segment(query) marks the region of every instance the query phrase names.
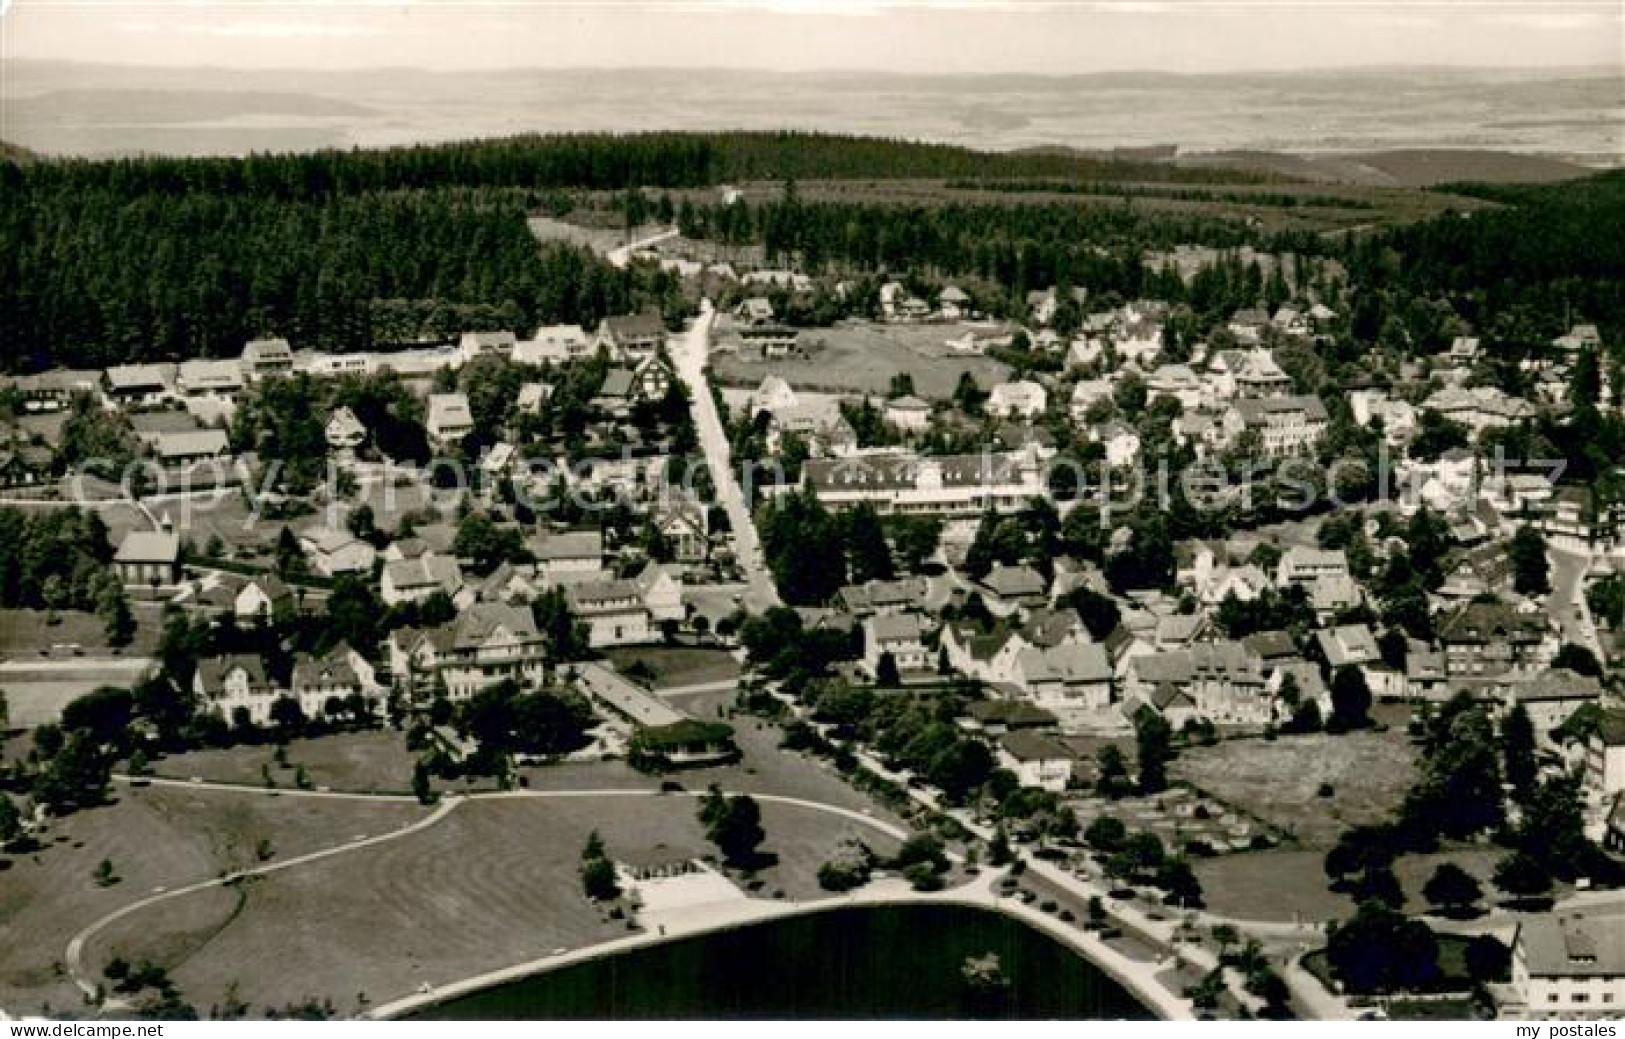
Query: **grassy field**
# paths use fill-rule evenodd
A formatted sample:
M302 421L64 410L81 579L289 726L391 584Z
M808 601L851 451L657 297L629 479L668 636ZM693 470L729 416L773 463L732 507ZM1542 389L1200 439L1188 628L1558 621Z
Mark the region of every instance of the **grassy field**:
M379 731L334 734L289 742L286 749L287 767L274 764L275 747L243 745L224 749L198 750L161 759L152 763L152 772L159 776L183 779L197 777L208 781L262 786L267 766L279 786L294 787L297 767L302 766L311 785L340 791L370 793L409 793L415 756L407 750L403 733L383 729Z
M602 255L631 241L635 241L669 229L663 226L649 225L634 228L629 236L624 227L589 227L573 221L568 222L547 217L530 217L528 223L532 234L539 240L546 242L561 242L575 246L586 247Z
M294 787L297 766L303 766L310 786L344 792L408 793L413 759L400 732L387 731L343 733L289 742L286 767L274 764L275 747L243 745L230 748L195 751L155 760L150 767L160 777L262 786L267 767L280 788ZM753 717L731 715L732 692L685 695L674 702L698 718L730 721L743 756L739 762L721 767L684 771L668 777L697 792L714 783L729 789L809 799L890 817L815 758L779 750L780 731L776 726ZM634 770L621 760L526 767L519 770L519 782L533 790L655 789L660 780ZM487 779L438 784L442 790L493 790L496 784ZM17 754L26 754L30 741L20 737L7 746Z
M675 688L737 679L740 672L738 662L724 650L681 646L613 647L606 654L615 667L623 673L640 663L653 674L652 687L656 689Z
M987 357L951 355L946 342L963 336L970 326L956 323L902 326L851 321L826 329L807 330L801 336L809 351L809 357L747 363L728 353L713 355L713 369L721 380L753 387L769 374L779 375L796 388L847 393L886 393L893 375L906 372L912 376L917 394L927 399L945 399L950 397L962 373L970 371L984 390L1004 381L1008 367Z
M259 862L262 840L274 861L337 844L361 834L376 834L408 824L425 811L414 806L346 801L314 801L235 793L154 788L116 790L117 803L54 822L39 852L9 857L0 875L0 985L0 1007L34 1014L47 1005L73 1011L81 1000L59 965L68 941L81 927L161 886L177 887ZM91 873L104 858L112 863L120 882L100 888ZM149 924L169 914L157 910L144 916Z
M435 984L624 934L626 923L608 919L582 896L577 875L580 849L592 829L600 831L612 855L698 856L710 853L689 799L651 797L620 799L504 799L464 803L433 828L406 838L259 879L243 887L241 900L223 892L182 907L134 914L100 936L86 953L97 964L112 955L162 957L188 1001L205 1007L233 989L256 1008L273 1007L315 996L331 997L341 1014L358 1010L361 993L374 1002L408 993L424 982ZM761 897L816 898L815 868L859 825L805 809L764 803L765 849L782 855L782 865L762 872ZM865 839L885 852L885 842L870 832Z
M91 655L142 656L154 650L161 634L161 625L156 617L149 617L142 611L135 611L137 626L131 645L118 650L107 650L104 621L93 612L65 610L55 612L55 623L50 623L50 615L44 611L0 609L0 657L55 659L48 651L56 644L76 645Z
M1203 887L1208 908L1217 914L1239 918L1283 921L1300 920L1321 921L1349 917L1356 907L1351 898L1330 890L1323 868L1324 852L1317 850L1279 850L1195 860L1193 866ZM1450 861L1477 877L1487 896L1495 895L1489 878L1498 854L1492 849L1469 847L1425 855L1403 857L1395 863L1395 875L1406 895L1406 911L1420 913L1428 908L1421 891L1440 863Z
M1336 735L1315 734L1268 741L1260 739L1233 740L1183 751L1171 768L1172 774L1296 836L1304 847L1326 849L1350 824L1373 822L1389 817L1416 778L1415 752L1401 728ZM1323 784L1331 786L1332 796L1318 796Z

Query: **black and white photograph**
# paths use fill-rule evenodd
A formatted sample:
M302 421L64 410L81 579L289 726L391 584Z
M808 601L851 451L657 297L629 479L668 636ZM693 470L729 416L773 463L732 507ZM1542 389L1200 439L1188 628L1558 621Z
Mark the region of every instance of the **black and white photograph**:
M1625 1016L1625 4L1583 0L0 0L0 1031L132 1039L340 1021L450 1035L544 1021L563 1039L661 1022L744 1037L743 1023L852 1022L857 1037L1090 1022L1107 1037L1201 1022L1438 1022L1525 1037L1610 1036Z

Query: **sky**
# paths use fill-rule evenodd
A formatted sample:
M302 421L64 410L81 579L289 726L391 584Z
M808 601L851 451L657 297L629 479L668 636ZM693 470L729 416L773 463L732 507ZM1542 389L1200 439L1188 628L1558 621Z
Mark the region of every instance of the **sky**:
M1605 67L1625 72L1625 4L1617 0L1023 0L410 0L303 0L299 2L248 0L0 0L0 62L40 59L143 65L322 69L393 68L740 68L788 71L845 69L965 75L992 73L1080 74L1135 69L1195 73L1397 65L1438 65L1507 68Z

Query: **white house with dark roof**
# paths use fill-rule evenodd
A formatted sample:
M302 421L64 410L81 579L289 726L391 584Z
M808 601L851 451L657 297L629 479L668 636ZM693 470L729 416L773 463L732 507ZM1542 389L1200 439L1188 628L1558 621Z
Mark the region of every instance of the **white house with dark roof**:
M517 338L511 331L498 330L496 331L472 331L463 333L459 342L459 351L465 363L489 356L508 358L513 356Z
M995 563L978 583L983 591L990 611L1001 616L1007 616L1021 607L1039 605L1045 600L1047 584L1042 575L1029 566Z
M102 383L103 392L108 401L115 406L149 406L164 402L173 396L172 382L174 367L154 364L110 366L104 373Z
M1625 1008L1625 917L1564 912L1522 916L1512 943L1511 987L1521 1001L1529 1018L1559 1017L1592 1020L1617 1018Z
M1307 453L1312 450L1328 428L1329 417L1323 402L1315 395L1238 398L1225 413L1224 426L1227 437L1232 442L1246 432L1256 432L1262 452L1267 456L1278 457Z
M1072 776L1074 756L1065 746L1052 738L1036 732L1020 729L1004 733L996 743L996 757L1000 764L1015 774L1020 785L1058 792L1065 790Z
M643 357L653 353L665 343L666 329L659 313L653 310L646 310L637 314L605 317L600 324L597 335L597 344L609 352L611 358Z
M363 444L367 435L367 430L350 408L341 406L332 412L324 426L324 435L330 449L341 454L352 452Z
M515 343L512 349L512 358L515 362L534 365L549 363L561 363L590 356L596 348L594 341L579 324L561 324L539 327L531 339Z
M241 363L233 360L218 360L194 359L181 362L177 368L176 388L181 395L192 398L234 399L244 390L245 380Z
M1217 724L1264 726L1272 719L1273 707L1260 660L1238 641L1219 641L1197 644L1185 650L1152 653L1130 658L1124 684L1124 698L1163 711L1167 704L1188 702L1190 711ZM1170 724L1180 724L1170 717Z
M802 466L801 488L814 490L825 507L837 510L867 502L883 513L976 517L990 509L1003 513L1016 511L1048 493L1037 452L1029 451L950 456L921 456L909 453L868 454L837 459L813 459Z
M180 577L180 548L178 535L167 530L132 530L124 537L114 555L113 565L124 584L152 586L173 584Z
M929 403L910 393L887 400L883 409L883 419L890 425L903 432L922 432L928 428L930 423L931 409Z
M451 638L440 664L440 673L452 698L462 699L509 678L523 684L540 682L544 675L546 662L546 639L537 630L529 608L502 603L478 602L461 611L450 625Z
M270 724L271 705L281 693L267 679L263 663L258 656L238 655L199 661L194 673L193 690L206 710L233 724L244 717L258 727Z
M263 574L247 580L237 592L233 602L233 612L239 620L269 621L281 610L294 604L294 592L275 574Z
M291 373L294 368L294 355L289 343L285 338L276 337L250 340L244 347L240 361L244 375L249 382L256 382L266 377Z
M990 393L985 406L988 413L1000 417L1033 418L1043 414L1047 408L1048 396L1043 386L1031 379L997 384Z
M918 614L908 613L873 615L864 621L864 654L860 667L872 678L878 678L881 657L890 654L900 672L924 671L934 667L935 661L926 641L929 630L928 622Z
M321 657L301 656L296 662L292 672L291 693L298 701L305 717L314 719L329 716L328 706L331 700L343 701L356 696L366 696L375 686L370 665L348 645L341 642Z
M637 583L630 580L613 580L593 579L566 585L565 594L572 614L589 629L589 645L594 648L645 643L658 637L651 623L653 619Z

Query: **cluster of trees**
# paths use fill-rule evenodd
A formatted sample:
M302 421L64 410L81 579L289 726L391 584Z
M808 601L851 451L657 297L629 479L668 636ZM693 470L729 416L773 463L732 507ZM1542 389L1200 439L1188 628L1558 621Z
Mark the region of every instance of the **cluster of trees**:
M787 602L798 605L820 605L828 601L844 584L891 578L897 573L885 525L872 506L864 505L832 515L810 491L794 491L778 497L763 508L758 522L765 556L780 591ZM911 562L935 550L935 536L941 527L907 524L893 527L902 533Z
M620 897L621 889L613 861L609 858L606 846L597 830L592 830L583 849L580 872L585 893L591 900L608 903Z
M818 877L821 887L828 891L841 892L853 890L868 882L876 868L881 867L897 871L918 890L939 890L944 884L942 876L949 869L949 862L942 840L934 833L922 831L911 835L891 857L881 857L865 844L854 839L845 840L837 853L820 867Z
M1328 947L1330 966L1353 992L1425 988L1440 977L1437 942L1427 924L1403 916L1405 897L1392 869L1400 855L1435 851L1441 839L1468 840L1488 833L1508 851L1493 869L1495 887L1519 900L1544 895L1556 879L1613 878L1619 870L1584 834L1583 801L1576 779L1560 776L1541 779L1536 770L1534 732L1528 713L1516 706L1497 727L1484 709L1463 693L1417 724L1423 747L1421 774L1394 821L1348 829L1325 857L1325 871L1335 886L1355 896L1360 905L1355 917L1333 929ZM1435 908L1450 915L1468 915L1484 894L1477 879L1448 861L1437 868L1422 890L1424 898ZM1505 970L1506 950L1498 944L1468 950L1468 972L1474 982L1492 979ZM1508 825L1503 782L1518 809L1516 825Z
M1146 883L1163 890L1166 902L1188 908L1202 908L1202 889L1188 861L1181 856L1168 854L1157 834L1147 831L1130 833L1122 821L1111 816L1103 815L1096 818L1084 831L1084 840L1094 852L1105 857L1105 870L1107 875L1125 883Z
M556 757L579 749L587 744L586 731L597 722L585 698L572 691L561 689L523 691L515 681L507 680L476 693L457 712L456 723L460 733L477 742L479 756L496 759L517 755L547 757ZM493 759L490 771L499 771Z
M63 365L89 367L167 358L235 356L245 341L261 334L282 334L300 346L343 351L452 335L472 324L521 330L549 321L588 322L630 308L633 281L583 250L536 240L526 225L526 196L511 190L453 188L280 193L264 182L228 183L237 177L210 178L202 167L134 160L116 165L36 163L23 171L0 165L8 203L0 225L0 309L6 325L0 367L13 370ZM281 157L290 166L316 157Z
M1222 248L1264 243L1260 235L1239 221L1170 214L1132 207L1092 207L1060 202L900 205L888 202L805 201L789 182L779 198L767 201L683 207L678 223L688 235L737 244L761 242L771 260L793 260L810 272L838 266L901 270L925 268L946 276L975 279L998 288L1008 300L1021 300L1028 290L1063 284L1089 285L1091 291L1134 298L1147 294L1183 299L1185 293L1177 274L1146 268L1142 250L1200 240ZM1011 309L1011 304L988 300L992 311Z
M631 308L636 274L617 273L581 249L537 243L525 224L528 211L567 209L560 189L619 190L637 186L690 187L758 177L1088 176L1094 179L1211 180L1216 174L1165 165L1053 155L990 155L950 146L822 135L729 133L528 137L397 149L204 159L146 158L98 162L0 162L0 184L9 202L0 219L0 312L5 321L3 368L40 368L55 363L93 367L146 358L228 355L254 335L278 331L301 345L343 350L449 335L475 324L516 330L543 321L589 321ZM997 205L952 212L835 206L804 207L791 193L757 213L747 204L710 208L685 204L678 217L687 231L736 239L763 232L772 250L910 264L938 256L1046 285L1058 266L1132 283L1140 267L1130 252L1104 262L1082 247L1088 231L1138 227L1146 218L1115 210L1097 217L1078 207L1023 207L1007 220ZM628 212L628 217L673 216L669 200L652 212ZM1196 228L1168 227L1161 237L1178 241ZM668 279L645 298L666 300L673 289Z
M781 681L788 692L799 695L812 680L828 674L834 662L856 658L862 650L852 637L840 631L824 628L806 629L797 610L786 607L775 607L758 616L748 617L739 628L740 640L747 652L750 663L768 678Z
M58 816L102 804L107 797L113 763L136 748L130 724L138 717L138 701L130 690L102 686L66 704L59 723L41 725L34 730L32 746L26 759L15 764L4 778L8 787L27 793L35 804ZM16 839L21 831L0 821L0 845ZM13 809L0 808L0 816L16 817Z
M951 690L929 701L917 701L909 696L883 693L839 681L820 682L810 693L813 719L834 726L834 738L864 742L892 766L907 769L941 790L951 803L964 803L986 786L999 802L1014 788L1013 778L1006 772L992 785L988 785L1000 772L987 745L955 724L967 694Z
M985 577L995 564L1010 565L1027 564L1047 576L1053 572L1053 560L1061 545L1061 521L1055 506L1046 499L1035 499L1018 514L1003 517L990 510L983 515L966 555L963 570L975 581Z
M1368 210L1376 208L1369 200L1348 196L1296 193L1280 191L1223 191L1206 188L1185 188L1085 181L1026 180L1018 181L956 180L945 185L952 190L1025 194L1039 193L1045 194L1092 195L1129 198L1152 198L1178 201L1221 202L1236 206L1258 206L1276 208L1292 208L1305 207Z
M328 449L324 429L329 415L341 407L350 409L368 431L367 451L399 463L421 465L431 458L421 401L394 372L368 375L351 375L333 379L317 379L301 372L289 378L260 381L248 390L236 410L230 431L235 450L256 452L263 462L279 462L275 485L291 493L306 493L325 478Z
M747 794L729 796L713 784L701 801L698 816L709 840L717 846L727 864L746 869L756 869L763 864L760 848L766 837L759 804Z

